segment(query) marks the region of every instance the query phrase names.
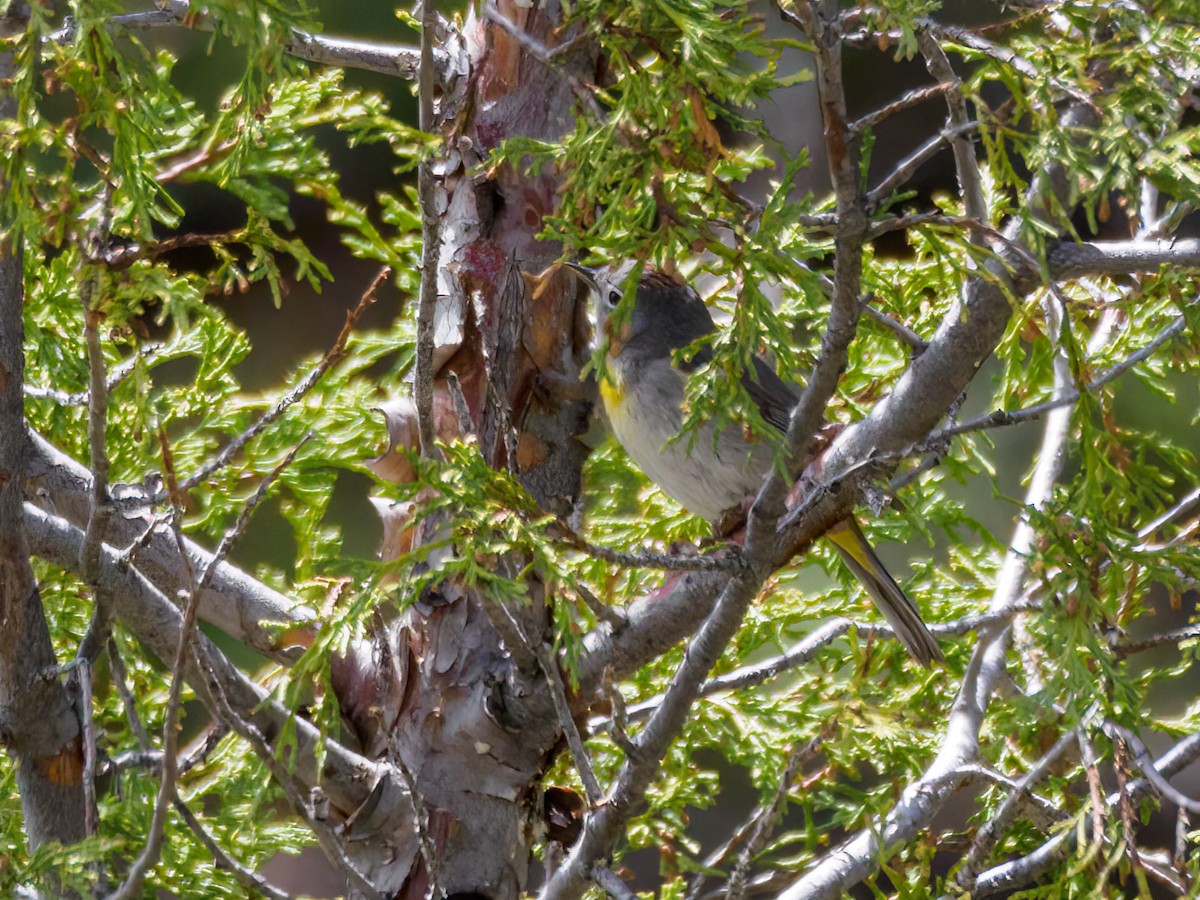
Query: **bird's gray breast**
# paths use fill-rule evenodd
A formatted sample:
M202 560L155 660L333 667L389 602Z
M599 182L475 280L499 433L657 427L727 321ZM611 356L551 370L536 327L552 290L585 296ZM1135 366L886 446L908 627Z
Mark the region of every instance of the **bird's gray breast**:
M766 443L747 441L740 427L727 427L714 439L714 428L707 424L675 441L681 426L686 376L665 360L655 360L613 371L618 387L605 391L605 406L614 434L637 465L653 481L693 514L712 520L756 491L771 464L771 450Z

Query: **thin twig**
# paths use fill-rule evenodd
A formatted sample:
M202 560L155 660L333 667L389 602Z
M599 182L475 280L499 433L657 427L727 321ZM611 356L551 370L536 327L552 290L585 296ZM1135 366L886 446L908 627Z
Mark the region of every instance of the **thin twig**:
M92 590L93 604L88 626L77 649L76 658L79 664L76 674L84 763L83 781L85 828L88 835L95 835L98 827L98 810L95 789L97 748L93 716L92 666L108 639L111 629L112 612L110 598L100 587L100 550L112 512L108 494L109 459L107 454L106 431L108 420L107 375L100 342L99 327L103 314L93 306L93 295L99 275L89 275L84 280L81 295L84 337L88 356L89 386L88 429L89 463L92 480L88 520L80 556L80 568L84 580ZM108 232L108 211L102 214L101 237Z
M981 863L989 854L1020 810L1021 803L1036 784L1040 783L1070 746L1076 743L1075 729L1069 729L1010 789L1008 795L997 809L977 832L955 875L955 882L966 890L970 890Z
M866 199L868 209L875 210L900 187L909 181L915 172L926 162L931 159L955 138L979 129L979 122L969 122L945 129L940 133L929 139L897 163L889 174L872 190L868 192Z
M1102 727L1106 734L1115 740L1123 742L1129 749L1134 761L1157 793L1181 809L1194 814L1200 814L1200 800L1193 799L1184 794L1168 782L1157 769L1153 759L1145 745L1135 733L1111 720L1106 720Z
M1168 510L1140 529L1138 535L1143 540L1147 539L1165 525L1186 514L1200 504L1200 488L1196 488L1182 498Z
M262 732L251 722L245 719L233 708L221 687L203 645L190 646L192 656L202 671L208 672L212 698L215 702L214 711L218 718L250 743L261 760L265 762L276 781L284 791L293 807L313 831L330 862L346 875L352 885L368 897L381 897L374 887L350 860L340 842L327 823L315 816L294 782L293 776L278 758ZM270 487L291 463L303 445L314 436L310 433L285 456L283 460L261 481L257 490L246 502L232 528L225 533L213 557L206 566L193 592L189 610L197 605L195 601L203 592L213 572L243 533L253 511L265 497ZM188 649L183 639L191 630L185 627L181 632L181 648Z
M90 507L80 565L85 581L93 589L93 608L88 627L77 651L79 657L94 663L106 643L111 625L111 605L104 592L97 589L100 549L112 512L108 494L109 459L107 455L106 432L108 417L107 378L98 329L104 315L92 306L92 297L98 276L91 276L85 279L81 297L85 340L88 356L89 388L88 436L91 483Z
M436 432L433 417L433 394L435 338L434 330L437 305L437 273L440 254L440 225L432 160L427 152L418 164L418 191L422 220L422 241L414 383L414 398L418 414L418 429L421 454L428 458L439 458L440 454L435 445ZM431 135L435 126L433 93L434 81L432 52L436 19L436 0L424 0L422 7L419 82L419 128Z
M826 735L822 734L792 748L774 795L767 805L756 808L750 820L752 824L745 837L735 865L728 879L725 895L728 900L741 900L745 892L746 883L754 857L765 845L777 824L786 799L805 763L815 755L824 742ZM693 888L698 888L701 883L698 879Z
M349 858L341 842L329 824L318 816L297 787L293 775L279 758L268 740L254 723L242 717L232 706L221 689L211 692L214 705L211 709L220 720L250 744L258 757L267 767L276 783L281 787L294 811L312 830L327 858L337 871L345 875L352 886L366 897L383 900L383 896ZM205 661L204 654L198 647L193 652L201 669L211 669ZM216 686L217 680L211 677L209 686Z
M604 801L604 793L595 774L593 765L571 711L562 677L555 658L546 642L539 642L532 649L545 678L559 722L565 736L591 808L599 806Z
M568 546L592 557L624 567L661 569L671 571L736 571L745 568L746 562L737 547L728 547L709 555L694 555L666 554L649 551L631 552L618 550L590 542L580 535L564 520L559 518L551 536Z
M853 629L864 639L896 639L895 631L887 623L865 622L839 617L830 620L780 654L762 662L741 667L704 683L699 692L701 697L755 687L808 663L822 650ZM1022 600L1006 609L967 616L947 622L931 623L928 628L936 636L958 636L1006 621L1019 614L1042 609L1039 602ZM658 695L626 709L626 715L632 721L644 720L663 700ZM612 721L601 719L588 724L593 732L608 730Z
M178 773L177 745L178 735L177 723L181 704L184 670L190 655L200 597L206 589L218 564L223 560L244 531L252 513L266 495L271 486L294 459L298 451L310 439L310 434L292 449L284 458L261 482L255 493L248 498L231 529L226 532L200 577L195 580L184 610L176 653L172 665L172 676L168 694L163 734L163 757L160 785L146 845L131 866L124 882L111 896L110 900L129 900L140 893L147 873L157 863L164 838L167 806L177 799L176 780ZM175 480L165 435L159 433L164 452L164 463L171 481ZM178 504L174 527L178 533L182 511ZM177 503L181 496L176 488L172 493Z
M158 354L165 349L165 345L158 343L151 343L139 347L136 354L110 370L106 382L106 391L110 394L134 372L138 363L152 360ZM31 385L25 385L24 390L25 396L37 399L49 399L62 406L87 406L90 401L90 390L71 393L51 388Z
M1098 757L1085 728L1081 726L1075 730L1076 742L1080 750L1081 760L1086 776L1090 800L1091 834L1097 852L1104 840L1104 825L1106 809L1098 765Z
M228 231L228 232L209 234L185 233L176 235L144 245L136 244L114 247L102 247L87 255L87 262L102 266L117 272L128 268L141 259L152 259L180 249L229 244L244 238L245 231Z
M110 636L106 646L112 681L120 697L127 721L139 747L144 751L150 750L152 746L151 738L138 713L135 698L129 687L127 671L114 638Z
M1001 894L1006 895L1040 877L1072 848L1079 833L1079 829L1068 828L1060 831L1031 853L1005 862L985 871L976 881L972 897L985 898ZM1165 777L1171 777L1200 757L1200 733L1193 733L1152 762L1154 768ZM1128 794L1134 802L1153 788L1147 779L1140 779L1128 785ZM1114 806L1120 801L1118 795L1114 793L1104 798L1103 805Z
M179 816L211 855L217 868L230 872L239 884L252 894L261 895L276 900L290 900L290 895L272 885L258 873L240 863L224 851L206 830L184 802L177 797L173 800L173 806Z
M417 52L411 47L337 38L294 29L284 48L289 54L314 63L361 69L412 80L417 74ZM107 27L142 30L160 27L181 27L201 31L214 31L216 21L201 8L193 9L189 0L159 0L155 9L108 17ZM78 24L68 17L60 29L49 37L57 43L69 43L75 39ZM439 69L446 68L447 56L439 52L436 57Z
M869 299L861 301L863 314L892 331L904 343L914 350L918 356L929 344L913 330L898 320L873 306Z
M83 772L82 776L84 799L85 830L88 835L96 835L98 828L98 812L95 781L97 766L97 752L95 726L92 708L93 698L92 663L86 656L77 656L78 664L75 675L78 692L77 702L80 715L81 737L83 745Z
M628 625L628 619L621 609L610 606L602 601L584 584L577 582L569 587L584 603L596 618L598 622L604 622L614 629L622 629Z
M508 621L508 629L523 646L525 653L536 662L547 684L558 721L570 749L590 806L593 810L603 802L604 794L597 779L593 765L573 716L563 680L555 657L546 641L534 641L527 633L518 616L508 604L499 602L500 611ZM509 646L510 652L515 651L515 647Z
M952 88L952 84L944 83L927 85L909 90L898 98L882 107L857 119L850 123L849 130L853 133L860 133L872 128L893 115L897 113L942 95Z
M593 866L590 873L591 879L606 892L608 896L617 900L637 900L637 896L619 876L606 866L598 863Z
M347 313L346 320L333 344L320 361L301 382L289 391L245 430L234 438L217 456L179 484L179 490L185 492L194 488L220 469L229 464L248 442L261 433L312 390L326 373L344 358L346 345L353 330L367 309L376 301L378 290L391 273L391 269L385 265L374 277L352 310ZM153 498L153 502L160 503L169 498L169 491L163 490Z
M142 749L131 751L126 751L109 756L106 761L105 771L120 772L130 769L136 769L151 770L156 773L160 770L162 763L162 752L154 749Z
M1134 641L1127 641L1117 644L1115 649L1119 657L1124 657L1169 644L1179 644L1187 640L1200 639L1200 625L1191 625L1157 634Z
M969 128L974 125L969 118L966 100L963 94L961 83L944 51L928 30L922 30L917 37L930 74L942 85L947 88L946 97L950 129ZM982 177L972 144L963 132L950 138L966 217L983 222L987 220L987 207L982 184Z
M1016 410L998 410L973 419L937 430L930 435L923 445L935 445L953 436L1002 427L1036 419L1065 407L1073 405L1085 394L1093 393L1104 387L1155 354L1161 347L1181 333L1186 328L1186 318L1181 315L1154 337L1148 344L1108 369L1079 389L1072 388L1042 403Z

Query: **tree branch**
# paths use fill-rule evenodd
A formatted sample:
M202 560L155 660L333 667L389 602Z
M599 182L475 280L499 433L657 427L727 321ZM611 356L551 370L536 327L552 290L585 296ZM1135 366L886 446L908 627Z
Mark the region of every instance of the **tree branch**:
M420 449L423 456L437 459L440 455L435 445L435 428L433 418L433 392L435 337L434 333L438 294L438 262L440 255L440 226L431 151L427 151L418 164L418 189L422 226L422 241L416 350L414 373L414 401L417 408ZM436 0L424 0L422 6L419 93L419 128L430 135L435 127L434 114L432 52L436 14Z
M896 639L895 631L886 623L858 621L843 617L834 617L782 653L762 662L741 667L705 682L698 695L704 697L717 693L730 692L760 685L813 660L819 652L852 630L865 639ZM969 615L950 622L932 623L928 627L935 636L958 636L1010 620L1013 616L1043 608L1040 603L1022 600L1006 610ZM651 698L629 707L624 713L628 721L640 721L662 703L662 696ZM593 734L610 728L613 721L600 719L588 724Z
M295 776L309 786L321 785L338 809L356 810L376 791L382 798L374 807L378 815L382 807L394 808L408 793L388 766L365 759L319 733L313 725L270 700L266 691L240 673L202 633L196 637L211 663L210 671L203 671L191 660L184 671L188 682L204 702L211 703L212 686L219 687L231 704L267 735L276 735L285 723L295 728L299 747ZM115 613L126 628L162 660L172 659L183 627L183 613L136 567L127 564L115 550L104 543L100 555L100 585L113 595ZM38 556L61 569L78 574L79 551L83 540L83 530L26 502L23 510L31 545ZM319 744L326 752L324 769L318 770L314 751Z
M411 47L337 38L293 29L284 49L291 55L314 63L366 70L410 80L417 78L419 52ZM135 30L146 30L161 27L181 27L204 32L213 32L217 23L201 6L194 9L190 0L160 0L155 9L109 17L108 27ZM49 37L57 43L66 43L74 41L79 25L69 17L59 30ZM449 57L439 52L436 58L439 76L444 76Z
M216 566L221 563L243 533L253 512L282 472L294 459L303 442L289 452L270 474L263 479L254 494L246 501L233 526L223 537L214 555L198 578L194 578L184 610L178 640L173 659L163 729L163 745L159 788L146 844L133 863L121 885L111 896L110 900L127 900L141 893L145 878L150 869L157 864L163 843L168 806L178 805L179 799L176 792L178 723L186 663L190 656L200 598L211 579ZM173 524L177 542L181 543L180 523L182 508L177 504ZM161 438L165 460L170 460L164 434ZM175 504L181 503L183 497L177 490L173 490ZM99 547L92 565L92 572L98 569ZM174 473L167 469L174 489Z
M22 482L28 471L30 451L24 417L24 288L21 237L7 221L0 242L0 744L16 757L16 785L21 797L26 840L33 849L53 840L69 845L85 837L85 801L82 780L84 762L80 740L80 723L60 679L40 677L44 670L56 671L56 658L30 558L22 511ZM13 52L0 51L0 120L12 120L18 111L13 91ZM23 31L30 10L20 1L0 9L0 39Z
M226 445L217 456L179 484L179 489L186 493L202 483L217 471L230 463L246 444L272 424L316 386L326 373L344 358L346 345L353 330L368 308L376 302L378 290L392 273L390 267L384 266L374 277L353 308L347 313L345 322L331 347L301 382L281 397L272 407L261 414L258 419ZM156 504L169 500L167 491L159 491L150 501Z
M1120 242L1060 243L1049 252L1047 261L1050 273L1055 280L1074 279L1092 276L1116 276L1155 271L1165 266L1175 268L1200 269L1200 239L1140 239Z
M215 568L211 585L202 595L199 616L257 651L283 664L297 658L307 637L285 629L299 627L315 619L316 613L257 581L226 561ZM142 539L146 543L136 551L137 567L168 596L188 589L187 567L203 570L213 555L190 540L183 540L188 559L181 558L169 529L162 528L150 514L135 515L128 511L111 519L107 541L134 545ZM31 460L27 468L26 493L37 505L26 504L26 511L37 508L62 516L77 528L86 525L91 478L88 470L36 434L30 433ZM37 556L58 555L56 548L43 546L33 549Z
M1032 853L996 866L983 872L976 881L972 897L985 898L1011 892L1037 879L1071 850L1080 834L1079 829L1069 828L1061 831ZM1170 777L1200 758L1200 733L1190 735L1154 761L1153 766L1163 777ZM1149 781L1143 778L1131 783L1126 791L1132 800L1136 800L1153 789ZM1104 799L1104 804L1115 808L1120 801L1120 795L1115 791ZM1084 832L1090 835L1091 829L1085 821Z
M876 821L817 862L781 895L781 900L809 900L838 897L855 884L870 876L894 847L910 840L917 832L927 826L946 799L960 787L964 778L963 767L973 762L978 754L979 736L991 697L999 679L1005 674L1005 657L1010 637L1010 626L1003 620L982 629L951 711L937 755L921 777L904 791L898 804L881 820ZM1070 409L1059 409L1048 417L1035 469L1026 494L1025 509L1031 512L1040 509L1047 501L1063 467L1070 426ZM1020 601L1036 535L1028 513L1016 528L993 592L989 612L1002 614ZM954 323L946 321L926 352L916 359L893 395L877 405L865 421L849 431L856 432L889 405L929 354L941 352L945 342L958 331ZM988 307L994 291L1007 308L1008 302L1001 291L981 279L975 279L976 302L985 301ZM1072 389L1069 366L1054 366L1054 396ZM896 431L904 425L893 420L881 427ZM957 312L970 316L969 308Z

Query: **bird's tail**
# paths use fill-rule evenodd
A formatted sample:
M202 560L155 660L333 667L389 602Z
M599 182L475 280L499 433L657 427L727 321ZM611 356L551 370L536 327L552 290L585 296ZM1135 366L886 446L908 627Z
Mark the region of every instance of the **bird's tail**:
M917 607L889 574L867 541L857 522L851 517L837 524L825 536L834 544L846 564L865 588L898 637L915 659L928 669L934 661L944 661L940 647L923 620Z

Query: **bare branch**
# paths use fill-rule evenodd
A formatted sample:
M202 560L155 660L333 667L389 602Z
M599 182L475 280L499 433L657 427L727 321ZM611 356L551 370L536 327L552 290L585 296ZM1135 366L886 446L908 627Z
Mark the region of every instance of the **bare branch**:
M592 762L571 712L561 674L553 654L545 642L538 642L533 648L536 658L546 680L559 722L567 741L590 806L594 809L604 801L603 792L597 779Z
M81 733L83 745L83 765L82 782L84 797L85 831L89 835L96 835L99 822L99 815L96 797L95 779L97 768L97 753L95 727L92 705L94 699L91 660L84 656L77 656L76 660L78 664L74 671L77 688L76 700L80 714Z
M859 133L875 126L899 112L940 96L952 89L953 85L949 83L941 83L919 87L909 90L895 100L878 109L851 122L849 128L852 133Z
M1110 720L1106 720L1102 727L1105 733L1115 740L1123 741L1128 747L1138 767L1142 772L1154 791L1181 809L1194 814L1200 814L1200 800L1193 799L1184 794L1168 782L1156 767L1155 763L1145 745L1138 736L1128 729Z
M285 47L289 54L314 63L367 70L410 80L416 77L418 68L418 52L411 47L329 37L295 29ZM192 8L190 0L160 0L155 9L109 17L108 27L142 30L164 27L181 27L201 31L213 31L216 23L202 7ZM74 41L78 25L69 17L59 30L49 37L60 44ZM448 62L445 54L438 53L438 68L443 72Z
M908 182L920 167L935 156L946 146L959 136L978 130L979 122L968 122L963 124L950 127L926 141L897 163L892 170L875 188L868 192L866 199L867 208L873 210L879 207L898 189Z
M165 345L158 343L149 343L139 347L136 354L110 370L105 383L107 392L110 394L133 373L138 363L151 360L165 349ZM90 401L90 391L71 393L51 388L25 384L24 389L25 396L37 399L48 399L64 406L87 406Z
M1179 644L1185 641L1200 638L1200 625L1191 625L1153 635L1143 639L1119 643L1115 648L1119 656L1128 656L1168 644Z
M418 164L418 191L422 222L422 242L414 384L414 400L417 406L419 439L422 456L437 458L441 455L435 445L435 430L433 418L433 391L435 339L434 333L438 291L437 269L440 252L440 225L432 160L428 151ZM430 135L435 127L433 89L433 61L432 52L436 14L436 0L424 0L422 7L419 88L419 128Z
M184 612L173 662L163 729L163 752L159 790L146 844L131 866L121 886L111 894L110 900L128 900L140 893L147 873L158 861L164 839L167 809L178 801L176 786L178 767L177 749L178 733L177 725L185 676L185 667L192 651L191 647L201 595L208 585L216 566L222 561L242 534L251 516L272 485L292 461L304 442L293 448L261 483L242 508L233 526L223 537L214 555L199 578L193 584ZM164 449L164 459L173 488L175 481L166 444L166 438L163 434L160 438ZM177 534L183 509L177 507L174 524ZM181 495L173 490L175 502L180 503Z
M745 567L746 563L738 547L731 546L710 554L697 555L666 554L649 551L630 552L617 550L590 542L576 532L565 520L559 519L551 532L551 537L589 556L620 566L634 568L654 568L672 571L736 571Z
M955 882L965 889L970 890L977 874L979 866L1003 835L1031 793L1033 787L1044 779L1058 760L1076 741L1075 729L1065 732L1054 745L1033 765L1027 773L1011 785L1008 795L997 810L977 832L955 875Z
M858 621L836 616L782 653L760 663L744 666L707 681L701 688L699 696L704 697L717 693L730 692L760 685L809 662L823 649L854 629L864 639L896 639L895 631L887 623ZM1006 621L1019 614L1042 609L1042 603L1022 600L1001 611L980 613L948 622L932 623L928 627L935 636L958 636ZM661 696L643 701L628 708L625 713L630 721L641 721L663 701ZM589 724L593 732L607 730L612 720L598 720Z
M969 119L966 101L962 91L961 83L943 49L926 29L917 37L929 71L947 90L946 99L949 112L949 125L951 129L968 128L973 124ZM972 144L963 133L950 137L966 217L982 221L987 220L987 209L979 166Z
M758 853L766 843L775 827L782 812L786 798L806 762L814 756L824 742L824 736L819 736L793 747L773 797L767 805L757 807L750 818L751 826L746 835L735 866L729 876L726 894L727 900L741 900L744 894L746 881L754 855ZM699 887L702 882L698 879L694 887Z
M90 663L95 661L108 639L111 622L111 603L103 593L95 588L100 544L105 535L112 512L109 497L108 475L109 469L106 440L108 417L107 379L98 329L103 314L91 304L97 277L88 275L83 283L81 297L85 341L88 355L89 388L88 438L92 484L89 514L81 560L83 579L93 590L93 610L87 630L76 654Z
M361 806L376 789L385 794L376 807L407 803L407 792L389 767L366 759L318 733L313 725L270 700L265 690L240 673L201 633L195 637L206 650L207 668L203 671L189 661L186 678L199 697L207 703L214 685L220 688L230 703L268 731L274 732L286 722L296 729L298 748L295 776L308 786L320 783L338 808L352 810ZM129 631L161 659L172 659L182 630L183 612L134 566L123 565L118 553L105 544L101 550L101 585L112 593L117 616ZM66 571L77 571L83 530L26 502L24 509L30 543L39 557ZM318 772L313 751L319 742L325 751L325 770Z
M6 237L0 240L0 623L0 733L7 748L14 752L15 783L21 797L25 838L32 849L54 840L68 845L85 837L85 797L76 777L83 765L79 721L60 679L41 679L38 673L57 664L38 585L30 562L27 529L22 513L22 480L28 475L31 459L24 414L24 287L22 245L5 222ZM9 130L17 113L14 78L14 55L8 40L0 55L0 128ZM8 39L26 29L29 11L23 3L6 3L0 11L0 38ZM50 772L70 773L70 777L50 779Z
M217 868L230 872L236 881L252 894L261 895L274 900L290 900L291 895L275 887L259 874L235 860L220 847L182 800L176 797L172 804L179 816L211 855Z
M889 329L918 354L926 349L927 343L918 334L906 325L873 306L869 300L862 300L862 311L867 317Z
M1181 315L1159 333L1146 345L1090 381L1081 389L1072 388L1042 403L1012 411L998 410L973 419L934 431L922 445L934 445L961 434L1007 426L1040 418L1044 415L1072 406L1085 394L1096 392L1151 357L1165 344L1183 332L1186 326L1186 318Z
M149 734L137 711L136 701L128 685L127 671L115 641L111 635L106 645L112 680L120 698L131 731L142 751L150 751L152 744Z
M821 342L821 352L797 404L792 411L786 436L791 470L796 471L812 439L824 420L825 410L848 360L848 348L856 333L860 312L863 247L868 228L867 199L863 194L859 169L859 139L850 131L842 73L841 39L836 27L837 3L822 1L795 5L808 38L812 41L826 137L826 150L836 201L835 257L829 318ZM788 488L776 473L769 481L780 494Z
M1200 269L1200 239L1139 239L1125 242L1060 243L1049 252L1047 262L1051 275L1055 280L1074 279L1090 276L1116 276L1155 271L1165 266L1177 269Z
M297 777L279 758L275 749L255 723L244 717L230 704L223 690L218 688L210 694L209 709L215 716L249 743L256 754L272 774L274 780L283 790L293 810L312 830L327 858L335 869L346 876L349 884L364 897L382 900L384 894L377 890L348 856L345 848L324 815L318 813L301 792L297 784ZM204 669L209 647L195 647L193 656ZM324 779L322 785L313 787L312 793L318 797L324 797Z
M301 626L313 620L315 612L264 585L225 561L215 568L211 588L203 593L200 616L268 657L287 665L303 649L293 643L290 632L279 633L280 626ZM213 554L188 539L183 540L186 557L180 557L171 530L162 528L153 516L138 516L127 512L110 520L109 541L126 543L137 552L138 568L167 594L189 589L188 566L202 569ZM79 527L86 524L89 512L90 478L88 470L36 434L30 433L31 452L26 492L41 507ZM146 497L154 491L125 485L124 492ZM35 555L57 554L56 549L34 547Z
M1140 529L1138 533L1140 539L1147 539L1165 525L1188 513L1200 503L1200 488L1196 488L1182 498L1168 510Z
M637 900L637 896L619 876L606 866L601 864L597 864L592 867L590 874L591 879L611 898L615 900Z

